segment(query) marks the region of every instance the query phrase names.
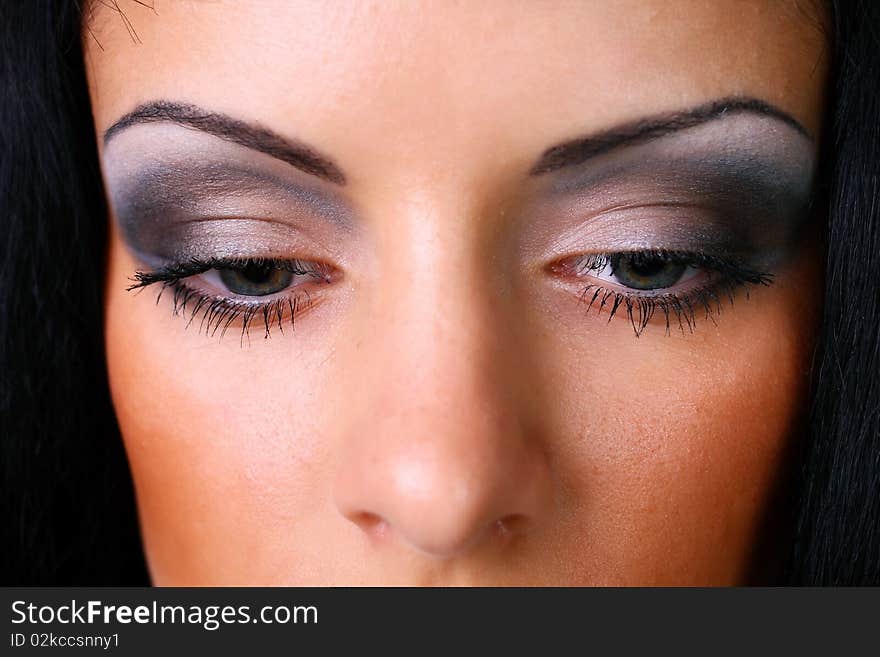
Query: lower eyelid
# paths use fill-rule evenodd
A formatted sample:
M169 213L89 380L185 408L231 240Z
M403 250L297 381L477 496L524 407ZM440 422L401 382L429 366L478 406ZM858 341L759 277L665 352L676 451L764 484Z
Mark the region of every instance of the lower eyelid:
M717 325L723 305L732 304L740 291L745 288L748 299L748 288L758 285L771 285L775 274L756 270L744 263L708 255L666 252L671 256L679 259L692 273L685 279L665 288L641 289L625 286L613 281L610 258L618 254L573 256L555 261L545 267L545 271L585 309L584 315L602 316L606 322L624 316L623 325L630 325L637 338L651 325L665 326L665 335L680 328L683 333L694 332L696 324L706 320ZM605 267L607 271L591 269L589 259L606 258ZM691 258L698 262L687 263Z
M168 285L172 291L172 315L186 319L186 327L195 326L198 332L210 337L224 337L229 329L234 328L236 332L240 331L242 345L250 341L250 329L255 328L267 338L276 329L283 335L286 327L294 329L295 321L321 304L321 296L311 294L308 290L291 287L278 294L259 297L240 297L227 294L216 294L194 287L189 282L198 276L192 276Z

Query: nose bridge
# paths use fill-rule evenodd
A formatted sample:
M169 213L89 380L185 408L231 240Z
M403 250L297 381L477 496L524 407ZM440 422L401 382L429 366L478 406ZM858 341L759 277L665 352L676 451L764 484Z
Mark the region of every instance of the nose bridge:
M496 370L503 366L505 353L512 348L502 329L505 324L504 309L491 282L497 273L487 266L486 252L494 247L482 245L475 216L480 210L451 182L447 190L405 205L397 210L398 219L383 241L381 284L373 295L377 350L372 351L381 361L376 368L384 373L384 392L391 397L390 406L402 412L418 409L427 413L431 407L441 407L444 414L451 408L497 412L497 395L503 392Z
M383 371L393 368L394 377L386 378L389 407L404 413L434 414L433 427L450 424L449 431L486 433L491 428L516 423L514 398L517 381L504 374L517 347L513 333L504 330L511 322L509 300L504 299L497 281L505 279L503 246L486 237L487 210L480 195L472 191L473 176L461 174L419 183L418 189L431 189L431 193L415 194L398 210L397 228L386 237L383 261L388 264L383 280L393 281L389 291L376 299L380 317L385 318L381 330L389 332L383 341ZM483 424L479 429L469 423Z
M368 531L379 521L401 540L425 552L449 557L469 547L500 523L522 525L522 519L533 515L546 483L541 459L524 428L527 424L516 401L519 381L509 373L509 355L517 349L500 329L506 321L475 246L476 239L459 226L462 217L449 218L449 224L437 226L445 217L434 214L417 227L401 231L394 244L393 270L384 275L394 283L374 298L376 324L366 356L364 400L344 440L345 453L337 488L337 504L344 515Z

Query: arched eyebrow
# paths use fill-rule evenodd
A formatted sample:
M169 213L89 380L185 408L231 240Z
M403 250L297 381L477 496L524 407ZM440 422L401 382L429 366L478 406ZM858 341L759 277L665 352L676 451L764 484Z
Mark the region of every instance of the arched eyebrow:
M202 131L220 138L269 155L314 176L338 185L346 185L346 178L341 169L329 158L319 153L316 149L301 142L285 138L258 124L246 122L221 113L214 112L189 104L161 100L143 104L123 116L104 132L103 139L105 146L116 136L131 126L148 123L167 122Z
M536 176L555 171L565 167L579 165L590 159L619 148L643 143L736 113L748 112L770 117L783 123L811 141L812 137L802 124L789 114L765 101L749 97L730 97L712 101L687 110L652 116L626 123L596 134L564 142L547 149L530 171L529 175Z

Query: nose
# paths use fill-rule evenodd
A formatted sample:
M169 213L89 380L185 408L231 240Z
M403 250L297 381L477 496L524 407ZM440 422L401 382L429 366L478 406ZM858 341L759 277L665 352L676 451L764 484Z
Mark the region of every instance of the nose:
M451 315L446 314L439 299L427 299L423 285L416 301L404 293L389 295L397 304L409 304L373 338L361 345L360 377L350 392L349 422L343 436L334 495L338 512L366 533L404 543L415 550L440 558L454 558L480 546L502 547L535 527L550 503L550 475L541 444L530 427L529 378L523 361L512 357L518 352L514 337L500 337L497 318L486 312L482 302L463 290Z

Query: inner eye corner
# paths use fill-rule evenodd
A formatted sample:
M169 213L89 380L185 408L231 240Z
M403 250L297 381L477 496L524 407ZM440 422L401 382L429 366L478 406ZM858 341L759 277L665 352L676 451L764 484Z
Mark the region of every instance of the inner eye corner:
M557 258L543 265L542 269L545 273L553 275L562 275L566 273L567 266L564 258Z
M549 274L565 276L573 274L577 268L577 263L592 258L599 257L599 254L581 253L576 253L558 257L545 264L542 269Z

